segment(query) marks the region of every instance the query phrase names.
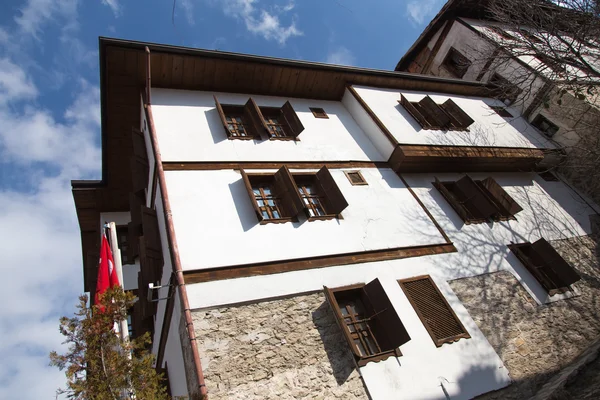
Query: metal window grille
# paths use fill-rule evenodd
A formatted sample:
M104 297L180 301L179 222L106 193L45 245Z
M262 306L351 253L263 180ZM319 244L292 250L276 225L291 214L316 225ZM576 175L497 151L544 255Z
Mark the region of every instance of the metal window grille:
M281 122L279 117L275 116L268 116L270 117L265 117L265 121L270 133L271 137L287 137L286 130L285 132L284 126Z
M300 194L308 211L310 217L325 216L326 214L325 210L322 203L322 197L318 195L312 186L306 185L299 185L298 188Z
M235 137L247 137L248 135L246 130L241 116L227 115L226 118L228 129L231 135Z
M282 215L280 207L280 199L275 196L270 186L266 185L257 185L252 187L254 196L261 213L264 219L277 219L282 218Z
M339 308L347 328L360 356L368 356L381 353L381 349L369 325L369 320L365 318L364 306L359 298L350 298L342 301L338 300Z

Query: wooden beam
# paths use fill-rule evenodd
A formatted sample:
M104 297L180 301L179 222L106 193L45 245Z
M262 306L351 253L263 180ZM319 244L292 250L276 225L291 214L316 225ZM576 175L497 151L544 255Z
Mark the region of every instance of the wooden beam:
M294 169L319 169L324 166L332 169L349 168L390 168L390 165L386 162L354 161L320 161L288 162L281 161L267 162L230 161L229 161L224 161L220 162L163 162L163 169L166 171L189 170L214 170L237 169L278 169L285 165L289 168Z

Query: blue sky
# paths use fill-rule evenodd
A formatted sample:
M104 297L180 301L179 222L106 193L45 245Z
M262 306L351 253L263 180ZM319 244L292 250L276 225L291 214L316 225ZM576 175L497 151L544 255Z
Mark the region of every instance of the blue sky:
M59 348L62 338L58 332L58 317L70 314L83 288L79 231L70 188L70 179L100 179L100 126L98 50L98 35L186 46L391 70L442 5L444 0L381 0L374 2L351 0L176 0L174 17L172 0L3 0L0 6L0 233L2 241L0 270L4 278L0 302L0 399L55 399L55 389L64 385L63 373L48 367L48 352Z

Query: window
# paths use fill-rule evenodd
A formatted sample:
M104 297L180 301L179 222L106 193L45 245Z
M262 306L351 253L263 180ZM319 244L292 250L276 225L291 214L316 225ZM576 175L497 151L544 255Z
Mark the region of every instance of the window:
M557 133L559 129L559 127L547 119L547 118L540 114L539 113L531 123L535 127L545 135L551 137Z
M303 125L289 102L286 102L281 108L273 107L259 107L251 97L244 106L220 104L217 98L214 97L216 108L223 126L229 139L240 139L244 140L253 139L272 139L297 140L298 136L304 129Z
M378 279L369 283L331 289L324 287L326 297L333 311L337 321L352 351L359 366L363 366L370 361L379 361L392 356L402 356L399 347L409 341L410 337Z
M499 106L490 106L491 109L499 115L504 118L513 118L513 116L505 107Z
M248 174L242 169L242 177L252 201L253 206L261 224L272 222L287 222L297 220L298 215L303 209L309 221L321 219L332 219L338 217L348 204L336 184L328 169L324 166L316 173L300 173L292 175L287 167L284 166L274 174Z
M365 179L362 175L360 171L344 171L345 174L348 179L352 185L368 185L368 184Z
M311 106L310 110L313 114L315 118L320 118L327 119L329 118L327 114L323 108L312 108Z
M464 130L468 130L468 127L474 122L453 100L449 99L442 104L437 104L428 96L426 96L418 102L409 102L402 94L400 103L422 127L423 129Z
M508 80L497 73L494 73L490 78L489 82L498 86L494 93L495 97L501 100L504 104L509 105L515 102L522 90Z
M133 264L134 260L129 257L130 253L129 246L129 241L128 226L126 225L124 226L117 226L117 236L118 246L121 253L121 260L123 265L128 264Z
M498 221L512 219L522 209L502 187L491 177L484 180L473 181L468 175L455 182L441 182L436 178L433 184L450 204L463 220L466 224L472 224L483 223L491 220Z
M512 251L528 270L548 292L550 296L570 290L570 286L581 279L579 275L556 251L543 237L537 241L533 243L512 244L507 247Z
M441 346L445 343L451 343L463 338L469 338L471 337L433 281L429 276L423 276L397 281L400 285L437 347Z
M442 63L443 66L453 75L457 78L462 78L465 74L471 64L470 60L455 49L456 48L451 47Z

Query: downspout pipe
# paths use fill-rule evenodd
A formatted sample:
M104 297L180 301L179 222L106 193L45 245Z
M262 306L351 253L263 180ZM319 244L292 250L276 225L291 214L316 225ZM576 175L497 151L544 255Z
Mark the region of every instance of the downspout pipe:
M165 225L166 225L173 271L175 275L181 303L183 308L185 323L188 335L200 390L201 399L204 400L208 398L201 361L197 345L187 291L184 280L183 274L173 221L171 209L163 166L153 119L150 96L150 50L146 45L147 63L146 70L147 74L146 101L145 105L150 137L154 154L159 186L161 190L161 198L164 211Z

